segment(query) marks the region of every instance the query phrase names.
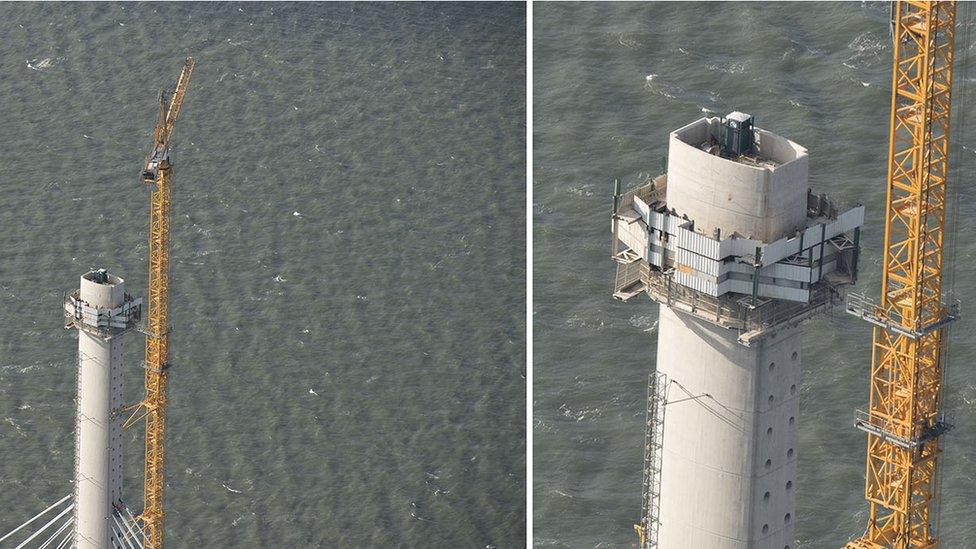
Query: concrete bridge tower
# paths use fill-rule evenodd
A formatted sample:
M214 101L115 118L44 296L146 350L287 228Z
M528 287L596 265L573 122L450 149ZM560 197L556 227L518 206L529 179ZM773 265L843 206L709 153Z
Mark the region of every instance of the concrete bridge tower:
M122 439L123 375L123 343L125 333L136 325L141 311L141 300L135 300L124 292L124 280L103 270L86 272L80 279L80 289L65 299L65 312L67 327L78 328L78 385L76 426L74 518L74 547L78 549L104 549L121 545L120 530L124 530L126 509L122 500L123 466Z
M667 173L622 194L616 189L613 216L613 256L618 265L614 296L625 301L643 293L660 304L656 373L650 375L641 522L636 526L643 549L793 549L794 543L798 410L801 371L802 321L839 303L841 287L856 280L859 227L863 224L863 206L841 213L831 199L808 190L808 150L789 140L754 126L752 116L735 111L724 118L702 118L670 134Z

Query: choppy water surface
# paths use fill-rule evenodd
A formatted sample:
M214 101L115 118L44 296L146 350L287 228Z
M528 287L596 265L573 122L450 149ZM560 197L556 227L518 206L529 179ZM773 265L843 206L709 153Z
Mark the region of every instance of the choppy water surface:
M4 532L71 490L75 339L61 327L60 298L90 266L107 266L125 278L130 293L145 295L147 194L136 179L151 137L157 88L174 84L184 55L199 59L175 139L171 381L167 462L167 546L180 547L518 546L525 538L524 238L525 230L525 7L519 4L7 4L0 6L0 304L0 530ZM134 509L141 508L141 430L127 435L128 493ZM128 394L137 399L141 386L141 335L128 336Z
M534 9L535 247L534 538L538 547L628 547L636 541L630 526L639 514L646 377L655 364L657 307L646 300L621 304L610 299L614 265L609 259L611 194L615 177L632 185L661 170L669 131L700 117L706 108L721 115L735 109L753 113L761 126L791 138L810 149L810 186L850 205L860 201L867 205L867 226L863 233L862 276L857 289L878 295L891 65L887 3L729 4L536 4ZM866 407L870 332L868 325L838 311L806 323L800 429L797 534L800 548L836 548L865 529L867 507L863 500L865 435L852 427L853 409ZM966 318L953 328L947 408L955 414L957 427L947 439L941 524L946 548L968 548L976 534L972 519L976 505L976 388L970 366L976 353L976 323ZM976 188L972 181L976 125L961 118L954 125L962 134L952 160L960 177L952 181L958 195L956 292L970 311L976 287L972 266L976 243L971 237L976 213ZM955 93L957 113L973 104L973 8L960 2L956 78L966 85Z

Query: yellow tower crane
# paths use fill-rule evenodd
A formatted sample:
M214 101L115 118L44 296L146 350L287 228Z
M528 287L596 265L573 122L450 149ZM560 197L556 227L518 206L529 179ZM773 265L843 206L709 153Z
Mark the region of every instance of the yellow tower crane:
M880 304L848 308L874 324L870 379L869 410L858 414L856 425L868 433L865 496L871 508L865 535L845 545L851 549L914 549L938 547L939 463L941 456L940 437L949 427L942 412L947 325L956 315L956 308L945 304L943 289L949 138L956 6L954 1L905 1L896 2L893 13L893 65L883 273Z
M195 64L194 58L186 58L175 90L167 103L167 92L160 91L158 120L155 127L153 145L142 172L142 182L151 186L149 232L148 298L145 329L146 337L145 360L145 396L127 422L127 427L144 416L146 425L145 448L144 509L139 518L143 525L145 549L161 549L163 545L164 491L164 465L165 411L167 399L168 367L168 336L169 248L172 169L170 154L170 142L175 122L180 112L189 80Z

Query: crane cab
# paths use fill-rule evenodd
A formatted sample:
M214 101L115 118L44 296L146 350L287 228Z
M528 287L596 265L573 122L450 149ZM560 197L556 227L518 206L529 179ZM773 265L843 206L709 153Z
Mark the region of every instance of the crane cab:
M168 158L169 154L168 147L155 147L146 160L142 176L144 183L149 184L154 183L158 174L160 168L164 162L168 162Z

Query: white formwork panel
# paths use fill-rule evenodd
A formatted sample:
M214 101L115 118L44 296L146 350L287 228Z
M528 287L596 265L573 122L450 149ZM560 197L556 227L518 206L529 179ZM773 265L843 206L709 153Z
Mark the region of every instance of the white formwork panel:
M644 218L649 228L653 228L660 231L666 232L666 221L665 223L666 214L656 211L650 210L645 218Z
M633 202L633 208L645 221L649 223L651 210L649 206L639 197L635 195Z
M660 268L664 266L664 247L654 243L653 238L649 244L647 254L647 260L650 264Z
M758 291L759 296L789 301L805 303L809 302L810 293L809 289L801 288L794 288L785 286L766 284L760 283Z
M728 254L723 250L723 257L735 256L740 257L748 255L754 255L757 247L760 247L764 244L760 241L746 238L730 238L722 242L729 242L728 247Z
M618 223L617 236L621 243L628 248L640 254L645 254L648 246L648 233L647 228L643 221L639 220L630 223L622 221Z
M720 251L720 245L719 241L686 228L679 228L677 235L679 248L683 248L701 256L714 260L718 260L722 258Z
M688 273L677 269L674 273L674 279L677 283L714 297L718 297L718 287L717 280L713 278L711 280L695 276L693 273Z
M806 283L811 281L811 268L804 266L787 264L783 263L778 263L765 266L760 269L761 276L769 277L779 279L783 279Z
M687 266L705 275L716 278L720 275L720 262L703 256L683 248L679 247L676 254L676 263Z

